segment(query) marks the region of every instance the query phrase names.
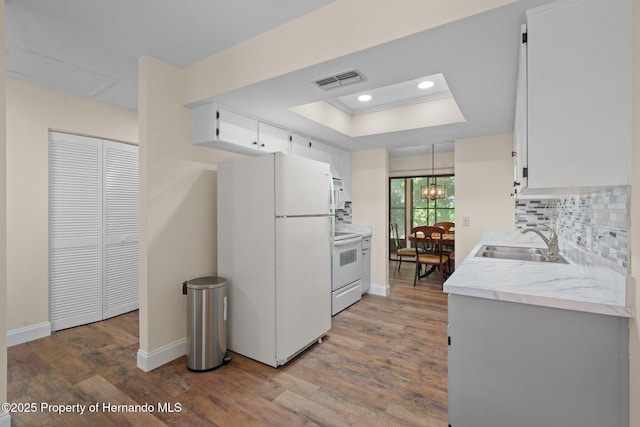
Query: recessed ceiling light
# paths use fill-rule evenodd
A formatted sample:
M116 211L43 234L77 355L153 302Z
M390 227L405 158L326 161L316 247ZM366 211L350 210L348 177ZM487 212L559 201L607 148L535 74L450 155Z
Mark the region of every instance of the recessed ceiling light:
M372 98L372 96L367 94L359 95L357 99L361 102L367 102L371 100Z
M418 84L418 86L419 89L426 89L430 88L434 86L434 82L432 81L424 81Z

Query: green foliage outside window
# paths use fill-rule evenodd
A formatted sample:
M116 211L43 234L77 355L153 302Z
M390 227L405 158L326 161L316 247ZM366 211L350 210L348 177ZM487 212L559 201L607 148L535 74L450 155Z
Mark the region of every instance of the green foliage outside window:
M390 187L390 222L398 224L399 233L400 237L405 235L405 195L406 181L403 179L392 179Z
M402 178L390 178L390 222L398 224L400 238L403 238L414 226L431 225L437 222L455 222L455 176L422 177ZM437 185L445 185L448 193L445 198L436 200L422 199L420 195L420 187L431 184L433 179ZM406 209L410 209L411 224L405 224ZM411 200L406 201L406 191L408 185L411 193ZM411 203L411 206L407 206L407 202Z

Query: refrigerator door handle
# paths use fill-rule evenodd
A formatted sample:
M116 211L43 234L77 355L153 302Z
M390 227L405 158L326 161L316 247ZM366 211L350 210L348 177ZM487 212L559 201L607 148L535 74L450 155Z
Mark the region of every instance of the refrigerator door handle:
M330 236L332 242L335 236L335 201L334 190L333 177L331 173L329 173L330 191L330 214L331 218L330 225Z
M333 215L335 214L335 202L336 204L335 197L335 190L333 182L333 178L331 174L329 172L330 192L330 214Z

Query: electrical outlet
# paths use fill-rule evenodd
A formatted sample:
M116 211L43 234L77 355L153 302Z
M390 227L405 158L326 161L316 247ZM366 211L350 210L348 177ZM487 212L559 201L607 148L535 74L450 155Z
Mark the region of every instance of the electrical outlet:
M470 217L468 216L464 216L463 219L463 224L461 225L466 226L470 226Z

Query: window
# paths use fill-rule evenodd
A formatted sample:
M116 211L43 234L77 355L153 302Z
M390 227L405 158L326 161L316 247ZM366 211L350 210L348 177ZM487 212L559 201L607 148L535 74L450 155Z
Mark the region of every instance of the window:
M406 234L414 227L424 225L431 225L437 222L455 222L455 175L439 175L433 176L390 178L389 193L389 214L390 222L398 224L399 245L404 247ZM432 183L433 179L437 185L445 185L447 189L447 196L443 199L432 200L420 198L420 187ZM395 250L394 240L390 238L389 254L393 259Z
M406 179L393 179L392 177L390 184L390 222L398 224L399 234L403 238L405 234L406 208Z
M455 222L454 199L455 176L438 176L436 177L418 177L410 178L412 191L412 203L411 226L410 228L423 225L431 225L438 222L446 221ZM443 199L430 200L421 198L420 193L420 187L431 184L435 180L436 185L445 185L447 189L447 196Z

